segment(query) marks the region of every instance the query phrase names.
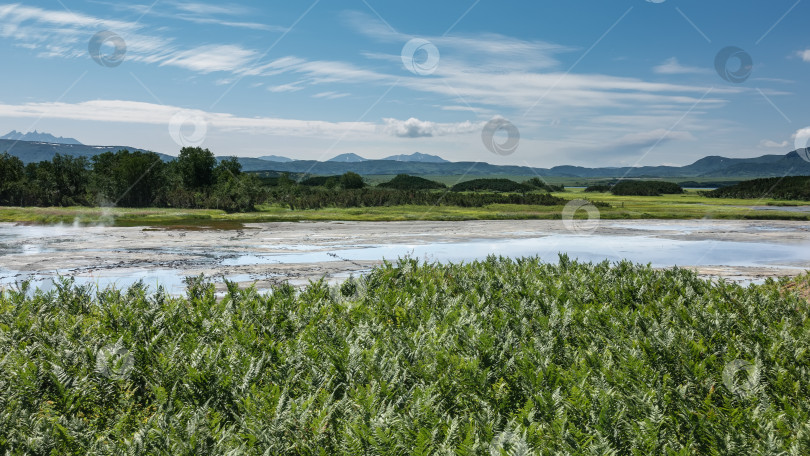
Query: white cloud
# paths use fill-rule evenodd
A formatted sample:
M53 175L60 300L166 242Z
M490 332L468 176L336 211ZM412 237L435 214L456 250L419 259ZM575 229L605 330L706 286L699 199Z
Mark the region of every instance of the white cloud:
M242 15L250 13L250 10L242 6L234 4L220 5L213 5L208 3L194 2L171 2L178 10L201 15Z
M797 52L797 56L806 62L810 62L810 49L806 49L808 50L799 51Z
M446 36L422 37L441 49L451 49L456 56L475 57L478 61L477 63L486 65L488 69L495 71L505 71L515 68L524 68L545 69L559 66L556 54L574 51L577 48L541 41L529 41L492 33L486 33L473 36L450 35ZM351 12L343 15L347 24L361 34L382 42L405 43L415 37L393 30L377 19L364 13ZM365 54L370 57L375 54Z
M132 31L138 28L137 24L122 21L102 19L82 14L58 10L45 10L40 8L24 6L19 4L0 5L0 23L2 23L2 32L12 32L17 28L29 22L36 22L54 26L89 28L105 27L123 32Z
M152 4L129 4L122 2L107 2L96 0L96 2L110 7L118 11L131 12L139 16L147 16L181 20L193 23L276 32L283 33L289 29L285 27L260 23L234 20L226 20L226 16L249 16L254 14L254 9L231 3L224 6L220 6L196 2L177 2L163 1Z
M274 86L268 87L268 91L275 93L291 92L295 92L305 89L299 83L295 82L293 83L285 84Z
M307 137L311 136L332 137L340 137L348 133L364 136L381 138L393 136L407 138L462 135L480 131L484 124L471 122L447 123L438 123L412 118L404 121L390 118L383 119L383 123L363 122L336 122L260 117L249 118L236 116L226 113L216 113L197 110L187 110L179 107L140 102L120 100L96 100L78 103L51 102L47 103L28 103L20 105L0 104L0 117L20 118L55 119L79 121L104 122L131 124L162 125L168 126L173 117L181 111L204 119L209 128L217 128L224 131Z
M692 85L651 82L643 79L595 73L568 73L557 57L575 49L542 41L529 41L493 34L474 36L425 37L443 50L437 71L428 78L407 73L396 51L412 37L393 31L376 19L365 21L357 31L382 42L402 43L390 55L364 54L376 61L374 67L334 60L310 60L295 56L285 56L258 64L254 63L260 52L237 44L181 45L172 37L147 35L143 23L112 22L81 15L72 15L30 7L0 6L0 37L9 37L43 56L86 57L88 38L105 27L122 34L128 44L127 62L173 66L204 74L217 72L216 83L231 83L243 76L247 87L258 83L272 92L290 92L317 89L303 94L319 99L337 99L355 90L336 87L340 84L405 89L409 95L395 100L404 111L412 104L414 111L400 114L403 119L432 107L472 121L455 123L436 123L415 118L400 120L388 118L379 123L350 122L346 123L260 118L243 118L223 113L204 113L214 128L267 132L289 136L314 134L339 136L348 130L387 139L382 144L391 144L392 138L419 138L466 135L462 140L478 144L470 133L480 131L484 119L503 114L524 133L524 144L541 135L554 134L555 145L571 143L591 151L606 147L638 149L659 141L695 140L688 132L716 126L720 119L706 120L706 111L725 105L725 96L753 89L729 85L712 88ZM180 108L105 100L70 105L54 104L0 105L0 115L121 122L166 123ZM711 71L683 66L673 57L657 67L661 75ZM204 19L217 12L200 3L185 2L182 13L198 15ZM567 122L551 131L546 126L562 116ZM669 133L664 129L676 124L681 131Z
M671 57L664 62L653 69L655 73L660 74L672 75L677 74L706 74L711 72L711 70L704 68L686 66L679 63L678 59L675 57Z
M213 113L197 110L185 110L179 107L140 102L117 100L95 100L75 104L58 102L42 103L30 103L19 105L0 104L0 117L21 118L56 119L133 124L164 125L168 126L172 118L180 111L184 111L204 119L209 127L230 131L297 136L316 136L339 137L348 133L371 135L377 134L380 129L379 125L368 122L333 122L262 117L252 118L240 117L225 113Z
M159 64L162 66L170 65L185 68L195 72L206 73L221 71L237 72L249 67L256 57L256 52L232 45L207 45L184 51L176 52L172 56L165 59Z
M312 98L321 98L330 100L342 98L346 97L350 95L349 93L342 93L329 91L327 92L323 92L313 95L312 94Z
M441 104L464 104L499 111L504 115L516 109L524 121L544 120L562 110L590 115L605 109L631 109L645 114L663 109L682 111L696 104L711 87L648 82L638 78L616 77L603 74L567 73L556 57L560 54L572 52L574 48L538 41L528 41L495 34L483 34L476 36L423 36L442 52L437 69L429 78L411 75L402 66L400 55L363 54L367 57L387 62L392 69L389 75L375 75L377 81L388 84L398 81L399 85L416 91L448 98L440 100ZM344 17L357 32L382 42L405 43L413 37L396 31L377 19L362 13L350 13ZM744 91L738 87L714 87L711 94L701 101L697 114L704 108L722 106L727 102L719 96ZM672 59L660 71L708 73L708 69L684 67ZM339 74L333 74L332 82L352 82Z
M762 147L771 148L784 148L789 147L790 143L787 141L778 142L770 140L763 140L759 143Z
M428 121L424 121L414 118L410 118L404 121L391 118L382 119L385 123L385 131L394 136L402 138L419 138L465 134L476 132L480 132L485 123L473 123L468 121L459 123L436 123Z
M441 47L453 48L454 52L444 54L434 77L426 78L408 74L394 58L387 72L369 70L351 63L338 61L308 60L293 56L282 57L260 65L254 65L258 52L239 45L229 44L208 45L182 49L170 38L149 36L139 32L143 24L104 21L89 16L12 5L0 7L0 36L13 36L20 44L36 46L41 56L85 57L87 39L101 26L122 34L127 43L127 61L179 67L202 74L214 72L229 73L235 77L244 76L267 78L283 74L293 74L295 83L270 84L270 91L296 91L307 87L328 84L376 84L390 86L396 83L411 90L439 96L438 104L467 104L484 107L479 113L482 117L498 110L528 110L528 117L543 117L561 109L593 112L606 108L631 108L643 113L646 106L663 106L676 110L694 104L707 88L683 85L653 83L634 78L615 77L599 74L568 74L554 68L559 66L555 56L572 48L538 41L528 41L492 34L470 37L427 37ZM392 31L375 19L355 15L353 21L361 32L380 40L405 42L408 36ZM184 1L177 6L195 14L212 14L222 7ZM718 106L726 102L717 95L739 92L741 87L714 88L713 96L703 100L702 106ZM338 92L331 88L319 92Z
M155 36L144 33L145 26L141 23L104 19L87 15L11 4L0 6L0 37L12 39L20 46L37 51L40 57L51 57L74 58L87 57L87 44L93 35L102 30L109 30L123 38L126 44L126 61L175 66L204 74L217 71L225 71L239 74L245 72L257 54L256 51L233 44L206 45L183 49L176 44L174 38Z
M606 145L605 148L631 148L638 149L652 147L665 142L678 141L695 141L696 139L689 131L672 131L660 129L650 131L628 134Z

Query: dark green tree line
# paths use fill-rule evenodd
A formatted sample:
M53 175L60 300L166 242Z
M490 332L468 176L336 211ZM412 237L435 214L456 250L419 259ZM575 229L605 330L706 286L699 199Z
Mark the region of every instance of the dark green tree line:
M215 156L208 149L184 148L177 159L166 163L155 153L123 150L115 153L108 152L95 156L91 159L58 155L51 160L23 165L19 159L6 154L0 155L0 205L27 206L77 206L107 205L129 207L217 208L232 212L253 210L266 196L257 177L241 173L241 166L235 158L223 160L218 164Z

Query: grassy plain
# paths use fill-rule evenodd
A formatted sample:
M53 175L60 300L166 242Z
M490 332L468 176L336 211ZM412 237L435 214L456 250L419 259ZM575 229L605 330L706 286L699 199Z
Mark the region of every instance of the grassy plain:
M434 221L526 219L561 219L563 206L491 205L479 208L466 208L446 206L403 206L356 208L329 208L314 210L295 210L273 205L264 205L249 213L227 213L223 211L204 209L148 209L68 207L64 208L28 208L0 207L0 222L16 222L42 224L55 223L70 223L91 224L108 222L123 226L160 225L223 226L254 222L304 221L410 221L429 220ZM789 211L793 207L810 203L792 201L706 198L693 189L679 195L649 196L617 196L606 193L584 193L582 189L574 188L553 195L570 200L581 199L608 203L611 208L600 208L600 218L605 219L735 219L788 220L810 220L810 213ZM771 210L756 210L752 206L771 206ZM576 216L586 216L583 211ZM437 192L438 200L442 192Z

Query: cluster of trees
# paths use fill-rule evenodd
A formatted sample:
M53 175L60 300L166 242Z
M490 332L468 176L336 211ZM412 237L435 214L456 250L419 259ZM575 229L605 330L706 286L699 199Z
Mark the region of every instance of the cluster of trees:
M283 205L293 210L302 209L373 207L408 205L431 206L436 205L466 207L481 207L492 204L540 205L549 206L564 205L566 201L546 193L540 193L538 188L503 179L483 179L479 181L495 181L494 187L500 181L505 180L520 187L521 193L499 193L483 190L470 193L455 191L446 191L447 187L443 184L415 176L399 175L390 181L374 187L367 186L360 175L350 172L340 176L320 176L306 178L297 183L284 173L278 177L266 177L262 179L268 187L268 202Z
M348 189L348 190L364 188L366 184L362 177L358 174L353 172L347 172L342 175L334 176L315 176L309 177L301 181L299 184L310 187L324 187L332 189ZM288 175L284 175L283 178L288 180ZM283 181L278 184L284 185Z
M460 183L453 186L451 190L455 192L468 192L489 191L514 193L512 192L523 193L535 191L560 192L564 191L564 187L550 185L537 178L533 178L521 183L516 182L512 180L503 178L491 178L487 179L476 179Z
M592 185L585 189L585 192L609 192L614 195L625 196L660 196L664 194L681 194L685 191L679 185L671 182L630 180L625 180L612 184Z
M405 205L438 205L468 207L480 207L491 204L562 205L566 202L545 192L562 191L563 187L552 187L536 178L520 183L507 179L477 179L456 185L448 193L445 184L414 176L400 175L376 187L369 187L360 175L350 172L337 176L314 176L296 182L287 174L260 177L242 172L240 163L234 158L218 161L210 150L198 148L183 148L176 160L165 162L155 153L125 150L100 154L90 158L57 155L53 160L25 165L17 158L6 154L0 155L0 205L15 206L96 206L201 208L222 209L230 212L251 211L260 203L279 204L292 209L371 207Z
M100 154L91 158L56 155L52 160L25 165L18 158L6 154L0 155L0 205L21 206L85 206L104 205L132 207L215 208L233 212L251 210L267 196L256 177L241 172L241 166L234 157L217 163L216 157L208 149L184 148L176 160L164 163L156 153L125 150Z
M417 190L399 190L371 187L359 189L347 189L337 192L323 187L315 188L300 186L286 187L280 186L269 190L269 201L284 205L292 210L305 209L317 209L331 207L344 208L367 207L381 207L405 205L434 206L481 207L492 204L540 205L545 206L566 205L566 200L544 193L510 194L482 193L466 193L440 192Z
M706 196L714 198L734 198L749 199L770 198L788 200L810 201L810 176L790 176L781 178L768 178L745 181L732 186L724 187L711 191L702 193Z
M420 177L403 174L399 174L390 181L377 185L381 188L387 188L401 190L440 190L448 188L445 184Z
M86 159L58 155L50 162L33 163L26 166L17 158L4 153L0 157L0 204L5 205L28 206L62 206L86 204L89 196L87 192L88 172Z

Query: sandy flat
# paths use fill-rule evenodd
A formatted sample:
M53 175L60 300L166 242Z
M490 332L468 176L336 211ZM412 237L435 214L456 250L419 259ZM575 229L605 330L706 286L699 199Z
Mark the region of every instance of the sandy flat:
M180 277L200 274L229 277L243 284L256 282L259 287L288 280L301 283L323 277L339 278L360 273L380 263L382 259L355 254L365 248L391 245L418 248L429 258L432 249L456 248L463 257L464 243L476 242L496 246L502 241L521 240L565 239L570 245L572 238L583 245L591 241L594 250L600 250L600 239L618 240L629 249L641 238L647 243L658 242L665 248L676 245L673 255L692 245L733 245L744 251L750 246L752 258L770 251L791 252L810 248L810 224L804 222L695 220L691 221L639 220L627 221L605 220L597 223L566 226L560 221L377 222L311 222L247 224L240 230L201 230L141 227L120 227L22 226L0 222L0 283L10 284L17 279L51 274L124 277L135 276L148 269ZM712 264L711 246L698 264L677 264L682 267L694 267L704 276L745 280L795 275L810 268L810 255L776 255L763 264ZM621 257L623 249L606 245L606 254Z

